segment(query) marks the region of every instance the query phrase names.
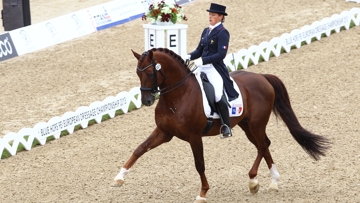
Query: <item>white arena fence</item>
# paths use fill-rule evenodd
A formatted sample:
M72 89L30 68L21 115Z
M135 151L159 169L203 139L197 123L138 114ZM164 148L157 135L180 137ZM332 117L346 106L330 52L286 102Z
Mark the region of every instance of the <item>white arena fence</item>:
M141 104L140 87L136 87L127 92L124 91L115 96L106 97L103 101L96 101L90 104L90 106L81 106L74 112L71 111L67 112L60 117L59 116L51 118L48 122L42 122L38 123L32 128L24 128L16 133L12 132L7 134L2 138L0 138L0 154L3 154L6 149L12 156L16 155L19 144L22 144L26 150L31 150L35 138L41 145L45 145L48 138L52 136L56 139L60 138L61 132L66 131L71 135L74 131L76 126L79 125L84 129L88 127L89 121L94 120L98 124L102 122L103 116L107 115L111 118L114 118L116 111L120 109L123 113L127 113L130 105L132 102L136 108L140 108Z
M103 116L107 115L113 119L117 110L121 110L123 113L127 113L131 102L137 108L141 108L141 96L139 87L134 87L128 92L124 91L115 96L106 97L103 101L97 101L92 103L88 106L79 107L75 112L67 112L60 117L58 116L51 119L47 122L41 122L37 124L32 128L22 128L18 133L12 132L7 134L2 138L0 138L0 156L6 151L12 156L16 155L18 148L20 144L24 146L25 150L31 150L35 138L43 146L49 137L60 138L61 132L66 131L71 135L74 131L76 126L80 125L82 128L86 128L91 120L95 120L96 123L101 123ZM313 38L320 40L324 33L327 37L334 31L339 33L342 28L349 29L351 24L358 26L360 21L360 8L354 8L349 11L345 11L340 14L335 14L328 18L315 22L310 25L303 26L301 29L296 29L289 33L286 33L267 42L263 42L256 46L252 46L248 49L241 49L238 53L229 53L225 59L226 64L232 71L237 69L239 65L246 69L251 61L255 65L259 63L262 57L264 61L268 61L272 54L277 57L281 54L283 50L290 52L292 47L300 48L304 42L310 44Z
M283 50L288 53L293 48L300 48L304 43L309 44L314 40L312 39L320 40L323 35L327 37L331 35L334 30L337 34L342 28L349 29L352 22L355 26L359 26L360 16L360 8L353 8L349 11L344 11L340 14L335 14L328 18L325 18L320 21L316 21L310 25L305 25L300 29L296 29L288 33L283 34L279 37L275 37L268 42L267 41L263 42L258 45L254 45L246 49L242 49L236 53L232 53L227 55L225 59L225 63L231 71L237 70L239 66L246 69L250 63L257 65L261 59L267 62L272 55L277 57L281 54Z

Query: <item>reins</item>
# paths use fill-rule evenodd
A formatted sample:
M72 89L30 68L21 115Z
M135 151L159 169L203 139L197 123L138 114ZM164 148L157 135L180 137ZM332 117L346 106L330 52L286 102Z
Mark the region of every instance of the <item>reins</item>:
M184 84L184 83L189 76L197 69L197 67L195 68L188 73L183 79L178 82L164 88L158 91L160 92L165 90L173 86L175 86L175 87L162 93L163 94L159 94L159 96L161 96L169 92L170 92L175 89L179 87Z

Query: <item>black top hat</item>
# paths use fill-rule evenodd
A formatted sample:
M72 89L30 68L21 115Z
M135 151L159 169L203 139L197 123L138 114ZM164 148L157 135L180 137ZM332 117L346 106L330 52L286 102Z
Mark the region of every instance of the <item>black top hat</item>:
M226 10L226 6L224 6L219 4L211 3L210 7L211 8L205 11L216 13L223 14L221 15L227 16L228 14L224 11Z

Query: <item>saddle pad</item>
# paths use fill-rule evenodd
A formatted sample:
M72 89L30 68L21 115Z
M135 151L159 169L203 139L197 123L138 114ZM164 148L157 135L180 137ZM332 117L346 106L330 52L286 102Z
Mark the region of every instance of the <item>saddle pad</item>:
M229 116L232 117L237 117L242 115L243 109L243 103L242 96L240 92L239 88L237 84L233 79L231 76L230 78L233 82L234 87L237 92L239 93L239 97L236 99L230 102L229 103L231 107L230 109L229 107ZM200 86L202 93L203 102L204 112L207 118L211 118L218 119L220 118L218 114L215 111L212 117L211 114L211 109L209 105L208 100L205 94L205 90L204 92L202 81L200 77L200 72L196 72L195 75L196 78ZM228 97L225 92L226 99Z

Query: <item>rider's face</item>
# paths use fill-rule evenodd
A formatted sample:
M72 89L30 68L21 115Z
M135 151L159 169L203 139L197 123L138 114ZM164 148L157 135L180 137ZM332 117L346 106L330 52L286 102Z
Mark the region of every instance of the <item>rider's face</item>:
M211 26L212 24L212 26L216 24L222 20L223 16L223 15L217 13L209 12L209 22Z

